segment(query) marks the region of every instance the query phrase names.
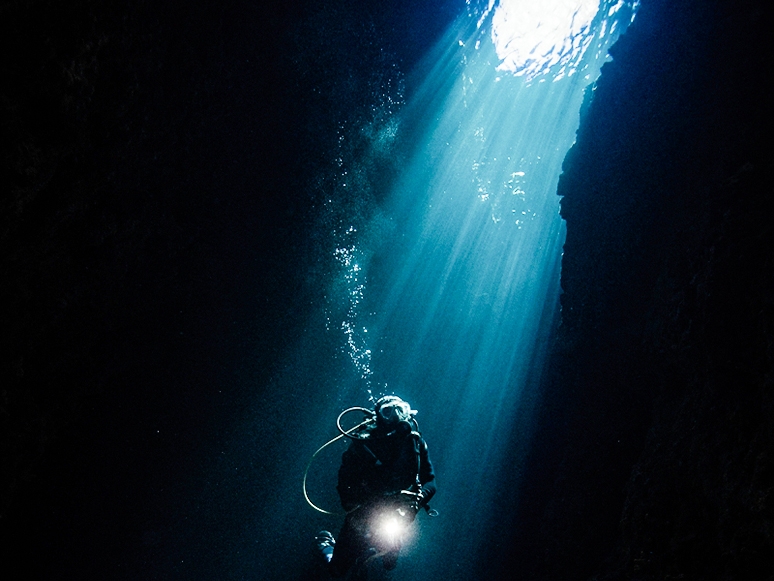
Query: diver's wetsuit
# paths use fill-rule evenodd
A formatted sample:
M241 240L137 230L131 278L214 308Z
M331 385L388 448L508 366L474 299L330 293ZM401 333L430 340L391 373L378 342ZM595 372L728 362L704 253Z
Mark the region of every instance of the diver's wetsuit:
M423 497L422 505L426 504L436 492L435 477L432 465L429 459L427 445L422 437L407 430L387 436L374 429L366 439L353 441L342 457L342 463L339 471L337 488L343 507L348 513L337 541L330 564L331 572L337 576L345 574L353 564L369 547L369 541L366 537L371 518L387 503L393 502L389 497L409 488L416 493L415 485L418 473Z

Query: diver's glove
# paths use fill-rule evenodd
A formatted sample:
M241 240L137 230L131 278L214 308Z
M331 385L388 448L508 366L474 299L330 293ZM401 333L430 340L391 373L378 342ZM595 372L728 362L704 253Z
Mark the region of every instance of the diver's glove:
M426 503L428 499L428 496L425 490L421 486L417 494L417 508L416 506L417 511L423 507Z
M424 504L426 496L421 487L418 492L406 490L401 491L402 495L407 498L408 504L414 515L420 510Z

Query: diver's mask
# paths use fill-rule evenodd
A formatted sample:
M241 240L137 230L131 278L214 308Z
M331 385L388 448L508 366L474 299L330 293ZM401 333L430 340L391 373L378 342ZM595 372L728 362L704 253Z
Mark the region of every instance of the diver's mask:
M377 401L375 408L376 419L378 426L393 433L402 433L406 434L412 432L412 420L417 411L412 409L408 403L396 396L385 396Z

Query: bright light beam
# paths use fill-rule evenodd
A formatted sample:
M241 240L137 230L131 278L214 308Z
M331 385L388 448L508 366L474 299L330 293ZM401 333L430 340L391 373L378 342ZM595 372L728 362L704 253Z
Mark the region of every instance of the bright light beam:
M503 457L514 429L524 435L522 450L527 450L531 407L536 395L523 392L541 366L546 333L552 328L558 303L560 258L564 235L556 188L564 156L573 143L585 86L598 76L622 3L598 5L572 1L557 4L568 9L566 22L537 27L566 35L559 39L527 34L524 22L541 11L547 0L491 3L478 19L462 18L428 58L415 91L401 120L401 131L410 152L387 209L394 229L374 251L369 277L379 281L364 294L365 312L374 313L368 323L371 366L375 382L397 391L419 409L423 430L430 441L441 482L437 505L444 517L423 525L423 547L415 568L408 567L400 574L407 579L474 579L476 562L489 527L497 517L497 494L505 484L510 495L518 492L518 467L524 458ZM447 544L464 530L464 544L454 550ZM532 48L515 46L529 37L538 40ZM506 484L498 479L506 466L510 475Z
M555 67L561 67L561 77L568 71L573 73L593 39L591 25L600 8L596 0L560 0L541 2L526 2L522 0L501 0L494 11L491 28L491 36L497 55L501 62L497 69L511 72L517 76L525 76L528 81L547 73Z

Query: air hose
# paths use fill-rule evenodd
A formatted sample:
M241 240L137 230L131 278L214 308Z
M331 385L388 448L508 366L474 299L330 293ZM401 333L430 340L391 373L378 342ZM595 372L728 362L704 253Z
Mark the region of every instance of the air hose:
M374 425L376 421L375 412L367 408L357 406L353 406L342 411L337 418L336 425L340 434L325 443L316 450L310 458L305 469L303 479L303 491L305 499L312 508L324 514L339 516L348 513L342 512L334 512L323 509L315 505L309 497L306 485L308 474L311 466L317 455L330 445L343 437L361 441L372 435L369 431L364 435L359 435L361 430L370 425ZM367 416L366 419L352 428L345 430L341 425L341 420L344 415L354 411L361 411ZM406 429L410 431L411 436L421 441L421 435L418 430L419 428L416 419L412 417L409 424ZM417 472L416 479L419 487L419 481L420 457L417 449ZM424 506L429 516L437 516L438 512L428 506ZM381 437L388 437L394 434L394 431ZM358 507L352 510L357 510Z
M345 513L327 511L317 506L310 500L307 490L306 483L309 470L316 456L327 447L343 437L360 440L361 437L354 435L359 430L375 422L374 415L372 411L366 408L354 406L345 410L337 417L336 424L338 429L341 433L318 448L311 457L304 472L303 483L303 490L304 496L308 504L314 509L324 514L333 515L340 515ZM353 411L363 411L368 417L361 423L348 430L344 430L341 425L341 418L346 414Z

